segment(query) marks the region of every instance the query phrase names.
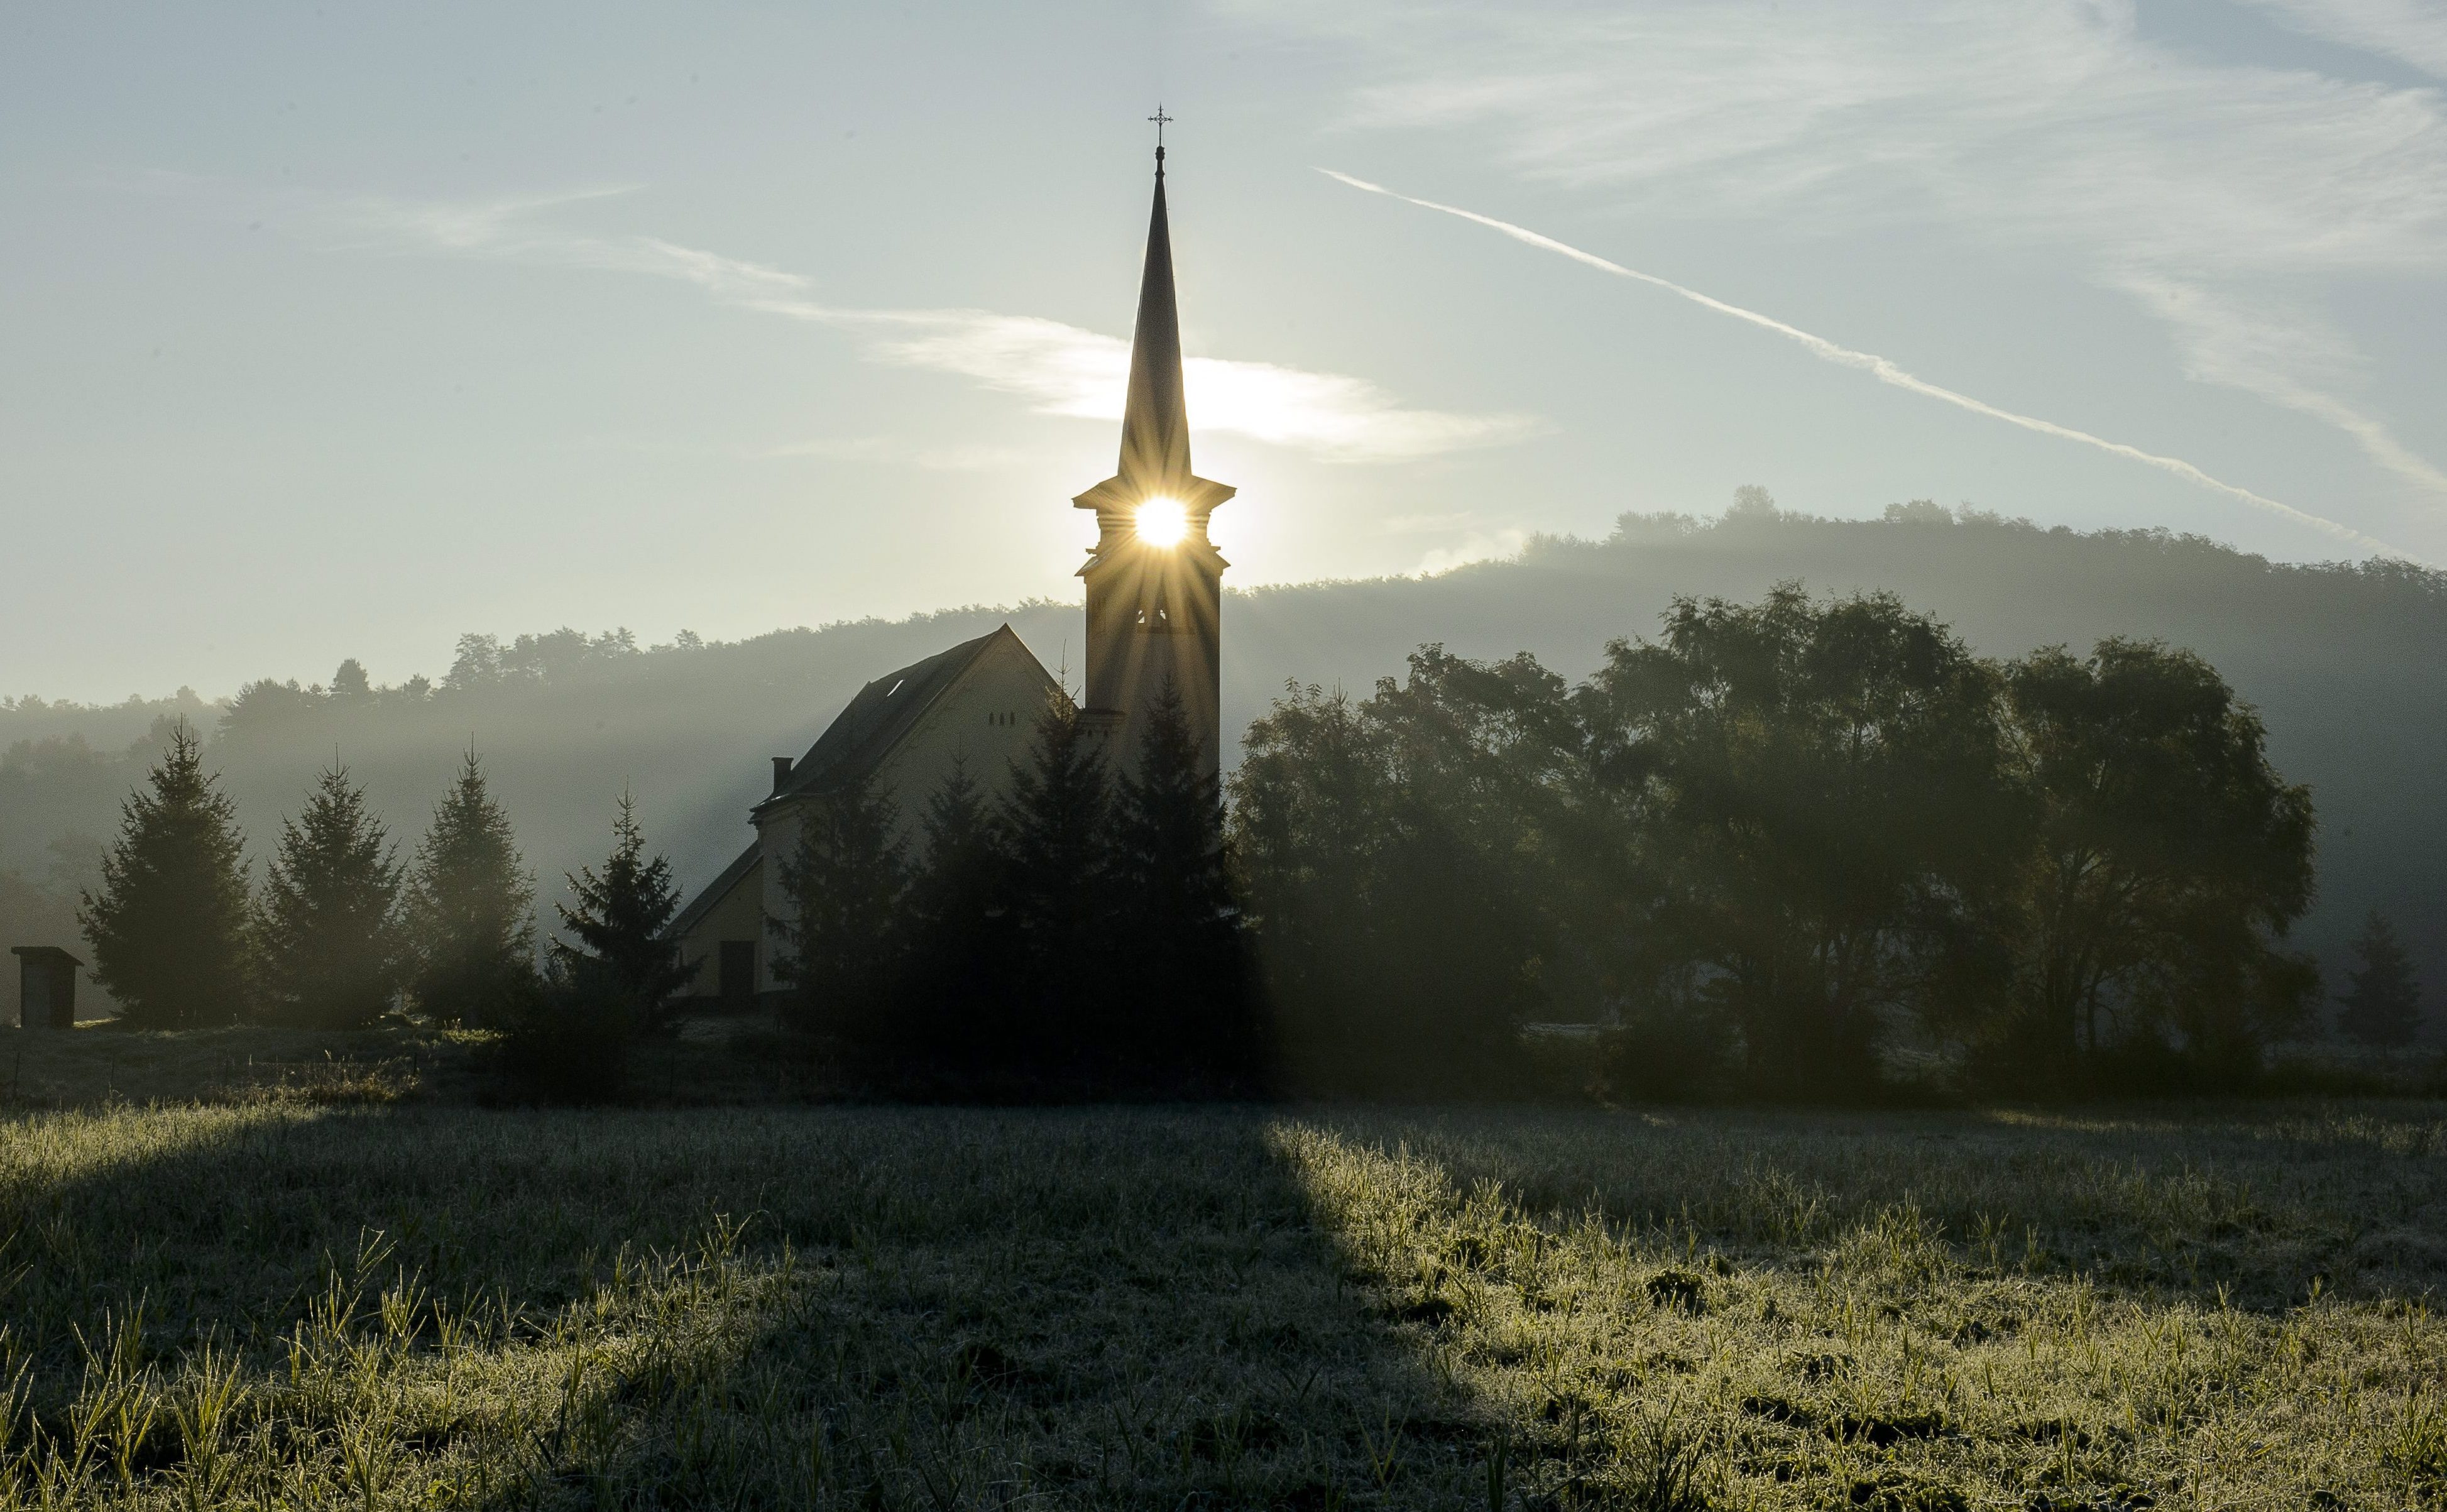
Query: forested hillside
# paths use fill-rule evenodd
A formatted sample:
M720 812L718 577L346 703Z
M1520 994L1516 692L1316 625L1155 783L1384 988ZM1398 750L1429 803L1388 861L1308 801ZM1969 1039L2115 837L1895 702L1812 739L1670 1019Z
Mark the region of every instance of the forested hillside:
M2269 754L2287 778L2311 784L2320 814L2321 898L2301 935L2342 980L2343 943L2371 908L2389 912L2412 942L2433 992L2447 976L2447 576L2401 564L2281 566L2201 539L2138 532L2082 535L1922 503L1894 507L1882 521L1833 521L1782 514L1751 492L1723 520L1626 515L1606 540L1537 539L1518 558L1429 578L1311 584L1235 594L1225 611L1225 729L1243 729L1288 680L1364 690L1424 641L1476 658L1526 651L1575 680L1597 669L1608 639L1647 634L1675 595L1755 599L1775 582L1799 578L1816 595L1885 589L1952 625L1982 653L2001 658L2058 642L2084 650L2103 635L2154 636L2204 654L2267 718ZM776 632L743 642L639 647L626 633L467 636L441 675L376 685L351 663L323 687L258 683L219 703L190 694L99 709L22 698L0 705L0 929L6 942L72 942L69 900L116 822L119 803L158 749L160 721L182 713L201 727L258 855L336 749L409 849L472 740L551 898L565 871L601 856L623 784L689 886L709 878L746 841L745 810L768 786L770 755L798 753L863 681L1008 620L1052 668L1077 657L1077 608L1040 603ZM13 1020L13 973L0 1001Z

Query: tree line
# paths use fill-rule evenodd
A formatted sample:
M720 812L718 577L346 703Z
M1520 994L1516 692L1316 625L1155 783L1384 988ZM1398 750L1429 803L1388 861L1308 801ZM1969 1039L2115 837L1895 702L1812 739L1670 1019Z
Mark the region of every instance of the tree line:
M2259 718L2202 658L2157 643L2109 638L2084 657L2055 647L2004 664L1976 656L1946 626L1885 594L1816 601L1790 583L1754 604L1679 598L1655 640L1611 642L1602 670L1574 688L1527 656L1483 664L1425 647L1365 699L1295 685L1252 728L1233 785L1233 851L1253 942L1290 1064L1323 1085L1429 1092L1498 1091L1526 1074L1523 1024L1541 1017L1605 1023L1613 1089L1634 1096L1849 1097L1886 1087L1914 1063L2004 1092L2233 1087L2251 1079L2267 1043L2305 1028L2319 994L2318 972L2286 938L2312 899L2315 821L2310 793L2271 767ZM2343 1027L2379 1041L2409 1039L2419 998L2400 942L2375 917Z
M317 709L424 704L436 698L506 687L558 685L605 677L638 657L702 651L707 643L692 631L681 630L671 643L643 648L626 627L592 635L565 627L550 633L519 634L506 646L495 635L470 633L457 638L453 662L439 684L419 672L395 685L376 686L357 657L344 658L328 685L265 678L244 684L220 715L224 729L251 731L276 727Z
M1740 509L1722 519L1626 515L1604 539L1533 539L1518 558L1426 578L1272 587L1230 594L1235 650L1224 667L1225 764L1239 765L1239 736L1291 676L1364 694L1425 638L1474 658L1527 648L1576 683L1596 670L1606 637L1653 629L1676 590L1754 602L1781 577L1893 589L1992 656L2062 641L2084 652L2111 632L2161 639L2200 652L2265 717L2270 750L2290 780L2313 785L2322 824L2319 900L2287 937L2315 952L2338 989L2355 964L2352 936L2372 907L2391 914L2428 980L2447 978L2447 764L2437 761L2437 710L2447 698L2447 576L2381 558L2358 564L2276 564L2204 540L2146 532L2073 533L1928 505L1903 505L1884 520L1818 520L1788 510ZM547 919L562 873L599 859L609 799L633 778L657 847L692 877L735 854L738 810L764 795L742 749L803 749L815 733L808 724L881 667L900 666L1008 620L1047 659L1076 628L1076 607L1025 605L787 632L687 651L663 630L623 653L608 625L530 637L502 633L489 663L482 640L388 669L369 656L368 694L324 661L303 700L258 695L237 719L228 703L185 696L103 708L0 696L0 941L72 937L72 907L126 794L161 750L153 721L183 712L206 733L207 757L239 805L259 855L336 742L379 808L421 826L467 730L482 729L495 794L513 810Z
M902 842L893 806L863 783L813 805L781 871L782 1024L825 1061L837 1087L914 1096L1180 1095L1259 1090L1263 1047L1245 987L1216 783L1205 776L1178 698L1155 709L1138 763L1117 780L1097 739L1066 699L1043 711L1032 755L996 801L963 769L927 804L916 847ZM666 1027L687 974L668 932L680 903L667 860L650 856L627 795L616 808L611 857L569 879L575 905L557 905L564 934L536 960L532 882L472 749L409 860L339 765L324 770L255 884L233 804L204 767L197 735L181 724L123 812L120 833L80 911L100 980L135 1028L185 1029L251 1021L330 1029L364 1028L403 1008L438 1024L502 1030L509 1069L545 1093L589 1097L617 1090L628 1049L641 1033Z
M511 1030L515 1049L549 1039L582 1061L592 1044L619 1044L615 1020L652 1021L681 982L662 933L679 905L668 862L649 857L628 795L618 801L610 859L569 879L576 905L555 905L569 939L552 939L541 964L536 954L533 880L522 861L509 816L490 793L481 760L472 747L409 859L337 763L321 773L295 818L286 819L257 886L233 803L205 767L194 728L179 722L143 785L127 798L116 840L103 855L99 885L83 893L78 919L94 954L93 972L133 1028L191 1030L249 1020L318 1029L361 1029L406 1006L437 1024Z
M1005 801L988 805L964 772L929 802L917 843L901 847L890 803L860 787L813 820L786 876L794 1021L881 1085L1163 1085L1192 1068L1224 1068L1221 1084L1375 1095L1517 1095L1554 1087L1534 1048L1541 1020L1594 1031L1603 1089L1627 1097L1876 1097L1916 1077L2012 1094L2239 1087L2258 1075L2267 1045L2310 1028L2321 982L2286 935L2312 900L2315 819L2309 792L2274 770L2259 719L2203 658L2153 642L2109 638L2083 657L2055 647L2006 663L1978 657L1944 624L1883 594L1816 601L1791 584L1752 604L1678 599L1655 640L1614 642L1599 673L1572 687L1527 656L1479 663L1427 646L1364 699L1295 684L1251 727L1224 804L1197 782L1175 707L1155 722L1134 766L1112 780L1065 708L1051 710ZM2339 1028L2371 1044L2408 1043L2419 1017L2419 982L2388 921L2372 917Z
M1654 639L1613 641L1598 672L1572 686L1527 655L1482 663L1425 646L1365 698L1293 684L1251 728L1226 792L1203 774L1178 699L1166 698L1128 762L1057 699L1004 784L961 768L911 817L863 783L811 804L777 877L782 1023L847 1087L883 1095L977 1097L1301 1092L1513 1096L1552 1085L1534 1047L1558 1020L1595 1039L1602 1087L1622 1097L1856 1098L1921 1074L2006 1093L2233 1087L2256 1074L2265 1046L2309 1025L2320 979L2286 934L2311 901L2316 823L2309 792L2274 770L2258 718L2203 658L2154 642L2115 639L1994 662L1889 595L1815 600L1790 584L1753 603L1678 599ZM473 751L408 860L339 766L325 772L252 887L234 814L182 727L135 797L82 917L103 980L137 1024L366 1023L400 1003L440 1021L500 1028L538 1078L608 1086L634 1034L666 1020L684 973L665 935L679 898L623 797L608 860L573 877L563 933L536 962L532 884ZM2338 1027L2374 1045L2412 1039L2420 992L2402 941L2374 914Z

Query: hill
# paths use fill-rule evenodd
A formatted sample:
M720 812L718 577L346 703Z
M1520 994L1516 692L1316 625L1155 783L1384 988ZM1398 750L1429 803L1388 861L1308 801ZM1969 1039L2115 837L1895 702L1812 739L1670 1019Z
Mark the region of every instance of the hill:
M2321 815L2322 899L2301 934L2342 982L2343 942L2369 908L2387 910L2404 930L2432 985L2447 978L2447 576L2396 561L2299 567L2166 532L2075 532L1915 502L1874 521L1828 521L1755 503L1716 521L1666 515L1625 516L1606 539L1537 539L1519 557L1429 577L1307 584L1232 594L1225 612L1224 728L1241 729L1288 680L1364 689L1429 640L1473 657L1529 651L1567 677L1591 671L1608 639L1645 633L1676 594L1754 598L1776 581L1799 578L1819 594L1887 589L1953 624L1981 652L2001 657L2116 634L2158 638L2203 653L2264 713L2279 768L2313 787ZM613 802L625 783L690 886L711 877L746 840L745 812L769 783L769 755L800 752L863 681L1008 620L1050 666L1061 666L1079 637L1075 606L1043 602L778 632L740 642L640 647L624 633L466 637L443 680L337 691L258 682L223 705L180 695L103 708L22 699L0 705L0 928L8 942L63 937L64 903L156 747L155 722L180 712L213 729L210 753L238 803L258 856L335 747L409 846L471 738L482 751L550 896L561 875L605 850ZM0 1012L13 1021L14 977L0 987Z

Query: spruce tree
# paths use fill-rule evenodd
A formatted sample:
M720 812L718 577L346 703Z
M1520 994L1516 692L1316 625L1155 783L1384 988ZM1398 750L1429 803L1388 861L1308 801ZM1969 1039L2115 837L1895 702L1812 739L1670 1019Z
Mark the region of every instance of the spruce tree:
M786 1019L795 1028L837 1037L858 1060L893 1032L903 937L899 912L907 874L893 804L863 782L805 806L795 853L781 868L786 910L780 926L788 949L776 973L793 991Z
M403 947L397 916L402 868L385 828L368 808L363 790L350 784L345 767L336 765L322 772L299 820L284 822L276 855L269 868L256 921L256 935L268 1011L284 1021L327 1028L352 1028L370 1024L384 1012L401 981Z
M1216 783L1207 776L1177 690L1167 681L1149 713L1136 768L1122 781L1112 830L1121 974L1132 984L1140 1000L1115 1030L1145 1057L1148 1069L1164 1077L1211 1083L1238 1079L1254 1050L1239 983L1237 915L1224 861L1221 802Z
M647 858L631 794L624 790L618 802L614 829L615 846L600 873L590 867L567 878L578 906L556 904L563 929L577 937L577 943L553 942L554 956L567 965L588 960L599 967L599 976L653 1021L659 1021L670 999L691 975L664 933L682 903L666 857Z
M1019 956L1018 1007L1031 1020L1038 1068L1063 1075L1095 1074L1110 1057L1114 1012L1123 996L1112 975L1114 934L1119 922L1114 902L1110 785L1096 736L1067 699L1052 703L1038 722L1029 758L1015 765L1000 817L1011 853L1007 897Z
M907 1020L915 1030L906 1050L955 1075L969 1076L1008 1063L1024 1031L1013 999L1016 972L1013 921L1004 898L1009 863L998 823L963 763L957 763L942 787L927 803L921 862L914 871L902 910L908 937Z
M123 806L119 837L103 860L100 888L83 892L78 920L94 953L94 980L118 999L127 1022L147 1029L179 1029L229 1023L241 1016L251 985L248 882L234 803L201 768L199 739L183 718L171 727L169 747Z
M407 900L407 921L415 959L410 984L422 1010L443 1023L499 1024L533 980L533 883L523 868L507 815L491 797L477 755L472 747L417 851Z
M2394 1048L2412 1043L2419 1021L2419 986L2410 954L2388 918L2373 910L2353 946L2362 964L2349 974L2350 988L2344 995L2337 1027L2349 1037L2366 1045Z

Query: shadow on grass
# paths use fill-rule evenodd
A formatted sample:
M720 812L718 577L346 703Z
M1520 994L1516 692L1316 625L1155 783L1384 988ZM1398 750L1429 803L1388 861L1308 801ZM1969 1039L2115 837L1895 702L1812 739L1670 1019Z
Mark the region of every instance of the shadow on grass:
M214 1476L216 1496L284 1495L285 1476L360 1499L477 1504L1485 1506L1507 1475L1508 1504L1689 1505L1700 1444L1718 1477L1804 1466L1812 1485L1879 1505L1944 1505L1935 1465L1977 1421L1965 1372L2012 1350L2077 1383L2080 1349L2199 1334L2198 1390L2240 1392L2251 1370L2214 1352L2274 1349L2283 1329L2198 1314L2220 1282L2181 1273L2185 1246L2228 1246L2272 1289L2319 1256L2370 1298L2438 1264L2436 1219L2386 1219L2389 1207L2439 1202L2437 1121L2420 1110L2305 1110L2270 1119L2005 1121L1973 1115L1688 1116L1248 1109L519 1111L229 1107L44 1115L0 1123L0 1265L13 1268L9 1344L30 1367L31 1406L55 1443L90 1439L86 1502L106 1501L112 1475ZM2010 1465L2066 1449L2061 1489L2142 1476L2131 1442L2077 1424L2104 1400L1998 1394L1986 1411ZM200 1452L186 1427L209 1351L236 1368L246 1408ZM96 1382L149 1382L150 1426L105 1422ZM2149 1301L2085 1345L2102 1285ZM2138 1267L2121 1282L2081 1258L2080 1244ZM2006 1246L1983 1260L1977 1221Z
M308 1465L317 1479L492 1504L996 1505L1049 1496L1067 1504L1331 1506L1378 1503L1398 1482L1405 1505L1484 1504L1483 1462L1495 1427L1420 1349L1416 1322L1387 1314L1374 1279L1353 1276L1261 1110L770 1110L678 1113L193 1108L46 1115L11 1122L0 1137L0 1227L22 1272L10 1306L39 1422L63 1444L105 1366L152 1380L162 1408L126 1463L190 1474L174 1410L207 1349L235 1351L256 1432L232 1431L225 1495ZM105 1424L92 1452L105 1468L121 1448Z

